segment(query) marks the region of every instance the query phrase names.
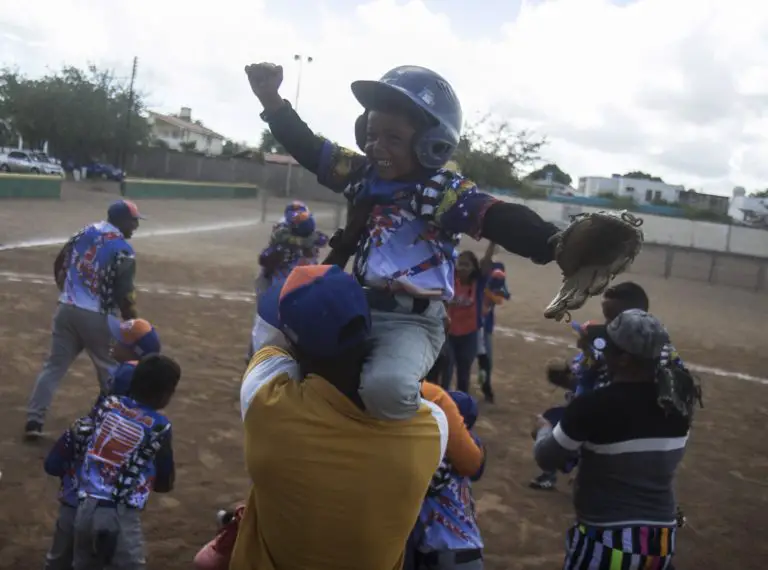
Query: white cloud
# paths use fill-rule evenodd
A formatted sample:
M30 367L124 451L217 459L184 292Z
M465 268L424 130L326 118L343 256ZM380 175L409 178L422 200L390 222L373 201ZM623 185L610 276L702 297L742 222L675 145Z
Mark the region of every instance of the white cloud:
M524 2L515 21L503 23L484 41L462 33L462 21L453 13L451 18L417 0L368 0L344 14L333 8L335 1L296 13L292 21L271 15L265 0L222 0L198 5L177 0L37 0L34 10L0 11L0 50L4 60L34 74L64 62L81 65L88 61L117 67L127 75L133 55L140 57L139 81L154 107L171 112L185 104L210 127L233 138L256 141L263 125L241 69L248 62L270 60L286 65L285 98L293 99L297 80L293 53L311 54L315 61L305 68L300 110L313 128L346 144L353 144L353 120L360 110L349 90L351 80L375 77L398 64L413 63L435 68L455 85L468 117L489 109L523 126L533 125L552 142L546 154L575 177L643 169L673 182L726 194L735 184L755 188L768 186L768 170L762 157L768 156L765 106L768 101L768 7L748 0L639 0L619 7L608 0L541 0Z

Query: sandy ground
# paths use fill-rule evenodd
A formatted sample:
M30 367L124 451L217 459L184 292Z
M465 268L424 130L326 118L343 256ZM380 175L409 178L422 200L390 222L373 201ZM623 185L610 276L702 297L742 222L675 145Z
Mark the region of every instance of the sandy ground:
M134 243L139 259L140 311L159 328L166 352L181 361L184 380L168 412L173 421L178 465L177 488L170 496L152 498L144 519L153 569L185 569L198 547L212 536L216 509L243 496L248 486L241 459L241 429L238 412L238 380L252 316L249 294L257 255L268 235L268 225L260 224L260 201L144 201L140 206L148 217ZM690 281L660 279L650 271L626 276L645 285L652 299L652 310L665 321L683 358L699 366L720 369L719 374L703 373L706 408L698 414L678 483L679 497L691 524L678 534L678 569L763 569L768 543L759 539L768 535L768 448L761 436L768 416L768 385L759 378L768 377L765 330L768 305L765 295ZM476 487L480 519L487 545L487 568L493 570L556 569L562 558L564 531L573 520L568 483L561 480L558 492L543 494L527 489L527 481L537 472L531 460L531 417L563 397L543 380L546 360L571 354L568 327L542 319L542 311L558 287L558 272L553 267L538 267L504 254L514 300L501 309L495 343L497 405L482 407L478 430L489 447L489 465L484 478ZM42 461L50 442L30 446L21 442L26 399L48 349L50 320L57 296L48 276L57 246L0 250L0 469L0 568L40 568L53 530L57 482L43 474ZM31 239L64 237L101 216L112 197L94 194L85 201L76 197L54 204L39 202L0 202L0 245ZM49 415L47 429L54 435L87 409L97 388L91 364L81 357L63 383ZM576 315L579 320L599 317L599 306L594 301ZM209 227L209 231L153 237L153 232ZM283 204L270 201L267 218L274 219ZM327 231L333 228L333 210L319 220ZM240 224L236 229L210 230L212 224ZM480 252L482 244L466 244Z

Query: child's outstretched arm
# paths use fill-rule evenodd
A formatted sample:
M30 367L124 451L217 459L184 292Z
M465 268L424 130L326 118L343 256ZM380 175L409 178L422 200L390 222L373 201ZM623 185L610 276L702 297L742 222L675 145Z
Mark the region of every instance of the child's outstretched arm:
M448 232L465 234L476 239L484 238L502 247L510 252L527 258L538 264L547 264L554 260L555 246L550 240L559 230L555 225L545 221L535 212L526 206L504 202L488 194L480 192L472 181L457 176L435 202L426 195L422 197L421 216L430 217L423 212L431 212L435 223Z
M282 82L282 67L267 63L258 63L245 68L252 89L264 108L261 117L267 122L274 137L299 164L316 175L320 183L336 192L342 192L351 179L366 166L367 160L364 156L335 144L315 134L299 116L289 103L280 96L279 89Z

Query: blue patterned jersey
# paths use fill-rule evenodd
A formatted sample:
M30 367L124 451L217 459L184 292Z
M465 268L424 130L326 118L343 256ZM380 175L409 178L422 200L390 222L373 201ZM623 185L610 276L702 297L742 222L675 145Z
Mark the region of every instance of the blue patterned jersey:
M120 266L127 260L134 258L134 251L121 232L114 226L105 221L88 226L70 239L67 245L68 253L64 261L65 278L63 288L60 294L59 302L91 311L107 314L117 309L117 301L114 294L115 283Z
M87 496L107 500L137 508L144 508L157 475L165 477L168 471L173 469L171 447L171 423L164 415L125 396L109 396L102 401L93 415L93 434L87 443L79 476L79 497Z
M433 479L426 497L422 505L414 532L414 539L417 550L424 553L436 551L449 550L482 549L484 545L476 517L471 478L458 475L452 467L448 459L444 458ZM474 479L481 477L482 469ZM480 444L476 436L476 441Z
M336 191L343 192L350 201L366 198L372 199L374 204L367 228L368 234L361 243L354 260L354 272L360 281L373 287L413 287L429 290L441 290L443 300L450 300L454 292L454 266L459 235L463 233L479 239L485 213L497 200L488 195L480 193L474 183L459 174L443 169L432 171L419 182L386 181L378 178L373 167L365 157L326 141L321 157L318 178L320 183Z

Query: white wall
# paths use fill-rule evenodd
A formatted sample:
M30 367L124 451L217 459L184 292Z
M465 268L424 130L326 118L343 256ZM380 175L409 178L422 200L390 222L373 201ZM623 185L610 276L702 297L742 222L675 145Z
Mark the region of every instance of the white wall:
M737 226L642 214L635 214L642 218L644 223L642 227L646 241L650 243L745 255L768 259L768 231ZM547 221L568 221L568 216L580 212L591 212L600 211L599 208L545 201L527 201L507 196L498 195L497 198L507 202L525 204Z

